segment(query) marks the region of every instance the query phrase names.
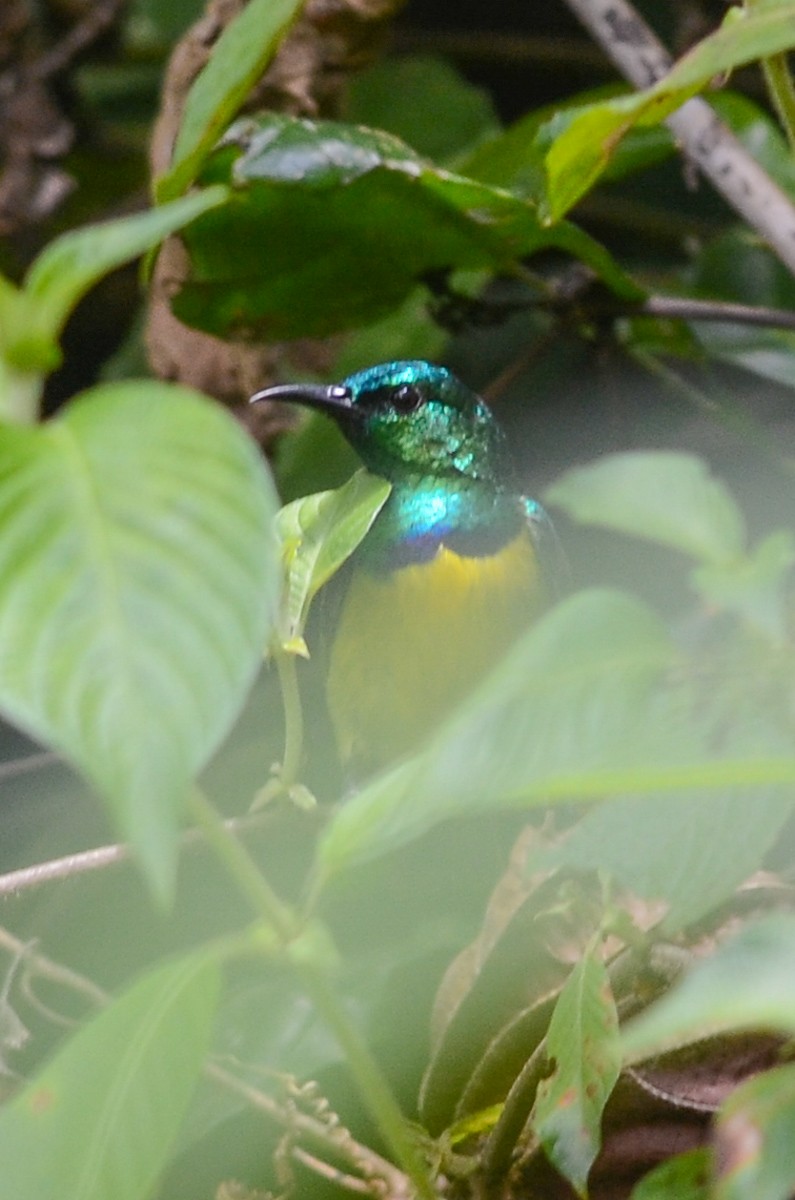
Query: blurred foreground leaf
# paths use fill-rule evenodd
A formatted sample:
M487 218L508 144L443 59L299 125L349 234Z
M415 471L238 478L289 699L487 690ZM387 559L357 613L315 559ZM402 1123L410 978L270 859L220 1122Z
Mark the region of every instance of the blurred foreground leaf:
M710 475L708 468L699 458L685 453L648 451L607 455L590 465L573 469L547 490L545 501L564 508L570 516L583 523L599 525L652 540L687 554L700 562L715 564L739 558L744 553L746 536L742 514L727 489Z
M628 1025L623 1036L624 1051L632 1062L716 1032L733 1029L771 1029L790 1034L795 1033L795 914L774 913L746 926L734 937L718 948L711 957L695 966L687 977L665 997Z
M795 1157L793 1153L793 1134L795 1130L795 1067L787 1065L763 1073L743 1083L732 1093L717 1116L714 1133L716 1162L718 1175L714 1192L716 1200L789 1200L795 1189Z
M59 417L40 427L6 426L0 433L0 648L0 709L12 722L69 756L102 791L122 836L131 841L153 884L165 895L173 882L178 818L189 785L232 724L257 669L274 610L278 578L272 522L276 505L271 484L253 443L224 411L192 392L163 384L131 382L100 387L74 402Z
M195 1087L208 1046L221 978L216 963L195 956L158 968L138 982L73 1037L0 1113L0 1155L5 1195L22 1200L146 1200L167 1157Z

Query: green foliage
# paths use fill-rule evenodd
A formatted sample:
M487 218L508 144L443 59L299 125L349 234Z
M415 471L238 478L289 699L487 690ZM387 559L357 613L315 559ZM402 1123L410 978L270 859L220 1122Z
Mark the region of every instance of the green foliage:
M789 419L795 380L792 330L755 323L685 321L689 298L793 308L793 279L754 233L696 199L668 201L677 152L663 118L722 73L792 48L793 0L749 1L643 93L601 88L535 105L502 130L490 98L436 57L407 58L373 68L354 85L346 113L356 124L268 112L234 118L303 9L295 0L251 0L224 31L189 94L170 170L157 182L158 206L142 214L61 234L15 283L0 280L0 712L77 767L137 860L147 892L101 881L81 907L59 889L51 922L2 943L16 955L0 991L0 1060L27 1077L0 1111L0 1192L23 1198L224 1194L215 1176L172 1186L172 1176L253 1106L275 1131L268 1146L257 1124L256 1167L225 1149L218 1159L256 1188L313 1190L309 1173L287 1180L287 1163L378 1196L435 1195L440 1176L459 1194L518 1193L541 1159L585 1196L612 1127L614 1087L652 1074L672 1046L703 1054L726 1034L793 1036L795 927L791 913L765 914L771 895L792 906L774 873L791 853L795 647L791 486L795 455L763 415L769 393ZM315 423L279 450L283 485L294 499L280 510L257 448L221 408L183 387L137 379L92 387L45 421L38 418L68 319L95 282L180 231L190 265L172 306L182 321L221 337L299 339L335 333L332 376L390 357L444 357L481 384L521 398L564 535L589 546L576 588L548 610L413 757L342 795L324 761L320 721L299 687L307 626L316 601L376 520L390 487L363 472L331 491L348 464ZM675 1153L634 1185L634 1200L784 1198L792 1192L793 1067L776 1064L714 1104L715 1152ZM786 192L795 193L795 167L785 139L760 104L723 90L714 107ZM190 3L167 15L139 0L125 32L129 45L152 48L196 14ZM72 992L106 1005L69 1036L49 1028ZM198 779L240 714L267 647L283 694L265 672L247 716L204 781ZM633 187L643 198L640 222L605 236L588 205L630 214ZM762 493L781 487L785 503L764 508L734 459L755 464ZM662 250L641 224L656 202L675 250ZM300 813L290 800L306 802L313 769L331 805ZM56 776L57 801L80 804L79 783ZM652 301L661 285L680 310L656 320ZM575 447L547 464L548 428ZM180 831L186 810L202 830L202 849ZM681 412L709 428L693 447ZM84 866L59 866L80 893ZM253 797L272 801L264 813L245 814Z
M539 1085L532 1117L534 1129L550 1159L581 1196L587 1194L587 1178L601 1145L601 1123L605 1105L620 1074L621 1060L616 1009L598 941L588 947L563 987L551 1018L546 1041L546 1052L553 1069Z
M285 577L282 591L283 609L279 624L279 636L283 649L305 651L303 635L312 599L344 563L364 537L387 499L390 488L388 482L359 470L343 488L301 498L282 508L278 516L277 532L281 542Z
M216 334L279 337L324 335L379 319L405 301L411 291L431 273L453 269L506 271L518 258L555 247L582 260L620 294L635 297L641 294L604 249L567 222L545 228L533 203L433 165L396 138L378 131L334 123L271 115L242 119L231 127L199 177L204 185L222 181L233 188L229 203L216 214L191 225L185 232L193 273L174 301L174 311L187 323Z
M302 7L301 0L252 0L224 29L207 64L195 79L187 96L170 171L158 183L159 199L167 200L179 195L192 183L198 168L240 106L248 92L267 67L283 38Z
M562 119L553 121L546 134L552 144L546 158L548 212L553 219L560 219L597 180L609 161L615 145L625 133L635 125L657 125L717 75L756 59L790 49L793 43L792 19L795 14L795 7L790 0L758 0L744 9L731 8L722 26L683 56L667 75L649 88L626 97L590 106L577 113L564 113Z
M121 1200L145 1200L161 1171L197 1083L208 1045L220 984L217 962L204 956L194 956L158 967L132 986L70 1040L0 1113L0 1140L4 1187L21 1200L50 1200L67 1195L84 1200L101 1200L111 1195Z

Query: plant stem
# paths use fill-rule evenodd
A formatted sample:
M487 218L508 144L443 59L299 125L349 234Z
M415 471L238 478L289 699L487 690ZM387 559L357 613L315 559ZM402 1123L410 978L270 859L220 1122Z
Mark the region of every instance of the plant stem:
M319 1012L334 1033L346 1056L348 1066L372 1115L398 1161L415 1186L418 1195L425 1200L437 1200L437 1194L421 1156L409 1132L403 1115L366 1044L361 1038L335 993L315 968L308 967L303 970L306 985Z
M285 723L284 753L281 774L282 784L286 791L297 782L303 750L304 727L302 706L298 682L296 664L296 656L280 649L274 654L282 693Z
M795 153L795 90L786 54L779 54L763 60L762 65L767 88L786 135L791 152Z
M197 824L204 834L208 844L225 865L240 890L247 898L258 915L275 930L282 942L286 945L300 932L300 924L295 913L282 902L261 872L248 851L227 827L212 803L198 788L194 788L191 797L191 809Z
M371 1114L393 1151L399 1164L410 1178L422 1200L435 1200L436 1193L424 1163L407 1131L403 1115L366 1044L360 1036L334 991L329 986L322 967L295 956L293 966L321 1017L331 1029L346 1057L349 1069ZM302 925L296 913L282 902L273 890L246 849L226 826L212 804L198 789L194 789L191 799L192 811L209 844L258 915L276 932L286 952L302 931Z

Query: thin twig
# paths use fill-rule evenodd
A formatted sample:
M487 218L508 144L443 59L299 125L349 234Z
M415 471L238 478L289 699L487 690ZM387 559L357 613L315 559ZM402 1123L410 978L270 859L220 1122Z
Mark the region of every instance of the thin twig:
M283 1128L291 1128L327 1151L345 1159L351 1167L362 1172L370 1179L384 1181L391 1200L410 1196L412 1190L407 1176L390 1162L355 1140L349 1132L340 1126L333 1130L326 1128L322 1122L304 1113L288 1111L268 1094L246 1082L215 1062L208 1062L204 1072L210 1079L242 1097L256 1109Z
M665 120L684 150L727 201L764 239L795 275L795 205L752 157L705 100L697 97L689 100ZM627 0L566 0L568 6L588 29L625 77L638 88L646 88L660 80L670 69L672 61L664 46Z
M5 780L39 769L48 767L63 762L59 755L51 751L41 751L22 756L0 763L0 781Z
M785 328L795 330L795 311L765 306L756 306L738 303L659 295L651 295L638 306L638 311L645 315L695 321L744 324L748 325Z
M30 73L40 79L46 79L63 72L80 53L86 49L111 28L125 6L126 0L95 0L84 16L73 25L57 44L35 61Z
M124 843L115 843L94 848L15 870L0 876L0 898L18 894L58 880L70 878L130 861L132 854L129 846ZM230 832L238 834L260 826L266 822L270 814L262 812L241 817L227 819L224 823ZM180 842L183 848L193 848L204 843L204 834L196 828L181 833Z
M90 1001L92 1005L101 1007L108 1003L110 997L104 990L87 978L40 953L29 944L21 940L4 927L0 926L0 946L19 958L27 967L41 977L78 993Z

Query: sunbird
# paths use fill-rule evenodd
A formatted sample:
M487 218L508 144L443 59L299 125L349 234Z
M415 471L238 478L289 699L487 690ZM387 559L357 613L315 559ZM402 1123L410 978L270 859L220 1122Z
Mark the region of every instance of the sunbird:
M333 420L369 470L392 484L389 498L348 563L329 641L326 695L340 759L348 775L357 781L419 749L439 723L488 671L546 604L552 590L547 561L555 557L555 537L548 516L538 503L521 494L514 477L504 434L486 403L445 367L417 360L388 362L360 371L331 386L291 384L266 388L251 399L286 401L314 408Z

